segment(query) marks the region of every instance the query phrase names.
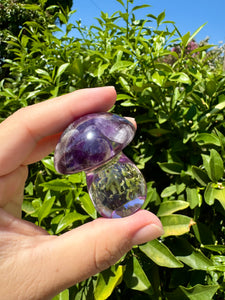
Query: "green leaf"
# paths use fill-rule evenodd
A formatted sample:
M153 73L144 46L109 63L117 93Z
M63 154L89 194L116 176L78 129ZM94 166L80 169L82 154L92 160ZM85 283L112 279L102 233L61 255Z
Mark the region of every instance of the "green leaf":
M146 294L151 295L153 294L153 290L150 282L139 262L135 256L131 256L133 257L128 261L124 275L124 280L128 288L146 293Z
M192 54L197 53L204 51L204 50L208 50L208 49L213 47L213 45L203 45L205 46L198 47L190 52L190 55L194 55Z
M58 69L55 77L55 80L61 76L63 74L70 64L71 63L66 63L62 64Z
M124 7L125 7L125 6L122 0L115 0L118 2Z
M94 71L94 75L95 75L99 78L103 75L105 70L109 67L109 63L104 63L106 64L100 64L97 69L95 73Z
M203 166L207 173L207 177L210 173L210 168L209 164L210 160L210 156L209 155L201 154L203 162Z
M189 203L185 201L179 200L175 200L177 201L166 201L161 203L159 209L157 213L157 216L160 217L173 214L175 212L185 209L189 207Z
M170 174L180 174L183 168L183 166L179 163L168 163L164 162L166 163L158 163L158 164L163 171Z
M139 246L139 249L153 261L158 265L161 266L169 268L181 268L184 266L183 265L162 242L158 242L160 241L156 239L143 245Z
M88 194L89 193L85 193L84 195L80 197L81 205L82 207L88 214L89 215L94 219L98 218L97 217L97 213L95 208Z
M192 218L182 215L176 214L172 215L163 216L161 217L161 221L163 225L164 231L164 237L169 236L177 236L182 235L189 232L192 225L196 224L195 223L192 219Z
M212 110L203 116L200 120L201 121L205 121L205 119L206 119L212 116L212 115L216 114L225 108L225 101L223 101L221 102L215 106Z
M191 85L191 83L192 83L190 78L186 73L182 72L178 72L176 73L175 73L170 76L170 80L175 81L177 82L186 84Z
M219 285L202 285L198 284L193 287L189 288L187 288L180 286L180 288L185 296L186 296L191 300L209 300L213 299L214 294L215 294L219 287Z
M34 212L35 214L35 209L30 201L28 201L24 200L22 204L22 211L29 215L33 214Z
M121 76L119 77L119 81L122 87L125 92L130 93L131 91L131 89L128 82ZM126 98L127 99L128 99L127 95ZM118 98L117 99L118 101Z
M116 62L112 67L111 66L110 73L113 73L117 71L125 70L127 71L130 67L134 65L136 63L134 63L130 61L120 61Z
M220 147L221 146L220 141L220 140L217 135L216 135L213 133L200 133L196 136L195 140L200 146L207 145L212 145Z
M39 224L39 226L44 218L45 218L50 214L51 210L52 207L55 201L56 196L51 197L50 191L48 191L44 200L43 204L40 208L38 212L38 216Z
M214 189L214 195L215 199L216 199L220 202L224 209L225 211L225 187L223 187L225 186L221 187L221 189Z
M204 194L204 198L206 203L211 206L212 205L214 204L215 198L215 190L213 184L214 183L209 183L206 188Z
M170 133L171 131L166 129L160 128L154 128L149 130L148 129L149 134L153 135L151 136L159 137L166 134ZM165 115L159 114L159 123L162 124L162 122L167 121L168 117L168 114L167 116Z
M144 5L135 6L132 10L132 12L136 10L144 8L151 7L151 5L144 4Z
M213 262L204 255L199 249L195 249L186 239L182 238L176 238L178 239L174 239L170 246L175 256L185 264L195 270L208 270L209 267L213 266Z
M39 5L33 4L22 4L22 7L28 10L39 11L41 11L41 7Z
M206 83L206 93L211 97L212 97L214 93L215 93L217 88L217 84L215 80L208 80Z
M206 172L198 167L194 166L192 166L192 174L197 181L203 186L207 186L207 185L210 181L210 180Z
M190 37L187 43L187 44L194 39L194 38L201 30L207 23L205 23L199 27Z
M47 169L48 169L57 174L58 174L55 169L54 164L54 157L50 157L50 158L41 159L43 160L41 161Z
M67 289L63 291L52 299L53 300L69 300L69 290Z
M213 297L218 289L220 287L217 285L202 285L198 284L194 286L189 288L184 287L180 285L176 290L170 293L167 293L168 300L210 300L214 299Z
M68 227L72 226L73 222L78 221L83 221L89 217L87 215L83 215L76 212L69 212L71 213L67 213L60 221L58 225L56 230L56 234L60 233L62 231Z
M220 245L216 244L218 245L201 245L201 247L212 251L220 253L224 253L225 255L225 245Z
M161 13L157 16L157 26L161 26L160 25L165 18L165 11Z
M98 276L97 282L94 291L94 295L95 299L104 300L108 298L112 293L116 286L120 284L122 280L124 271L125 271L125 266L117 265L115 265L110 268L100 273Z
M36 69L35 72L40 75L41 75L46 78L50 80L51 82L52 80L52 79L50 75L46 70L42 69Z
M192 208L193 210L196 206L200 206L201 202L201 198L197 189L195 188L191 188L187 187L186 190L187 197L187 201L189 202L191 210Z
M165 76L160 74L160 72L156 72L154 73L153 73L152 77L152 81L158 85L161 86L163 86L165 80Z
M161 196L163 198L169 197L177 192L177 190L176 185L172 185L168 187L167 187L162 191Z
M214 149L211 149L210 151L209 168L210 171L208 175L209 175L210 179L214 182L220 181L223 176L224 172L224 168L223 161L221 157L218 152Z
M62 192L63 191L70 190L74 190L75 188L68 180L64 179L55 179L53 180L39 184L44 188L44 191L49 190Z
M186 47L188 44L190 40L190 32L187 32L186 34L181 37L181 39L183 47Z

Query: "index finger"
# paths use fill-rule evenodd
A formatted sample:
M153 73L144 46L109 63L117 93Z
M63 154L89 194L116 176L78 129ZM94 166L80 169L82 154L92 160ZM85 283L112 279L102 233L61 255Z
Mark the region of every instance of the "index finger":
M0 124L0 139L1 143L0 152L0 167L1 165L0 175L8 174L29 159L29 157L34 150L37 144L44 144L40 141L44 140L47 141L49 136L53 136L56 135L66 128L73 120L85 114L109 110L113 105L116 99L116 92L114 87L105 87L103 88L96 88L79 90L44 102L29 106L19 110ZM51 152L50 147L48 152Z

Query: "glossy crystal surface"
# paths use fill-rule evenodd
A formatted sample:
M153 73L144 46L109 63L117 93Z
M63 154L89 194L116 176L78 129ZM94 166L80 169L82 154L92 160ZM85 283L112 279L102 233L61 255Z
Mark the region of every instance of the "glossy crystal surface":
M73 122L63 133L55 150L55 167L58 172L64 174L70 174L82 171L86 172L87 183L89 194L96 209L102 216L112 218L124 217L129 215L140 209L144 202L146 197L146 183L139 169L122 153L122 149L128 145L133 139L135 132L135 128L132 123L126 119L116 115L108 113L94 113L82 117Z
M62 135L60 140L56 147L55 154L55 167L58 172L64 174L70 174L89 170L97 167L109 160L118 153L132 141L135 131L133 124L126 119L114 114L106 113L94 113L81 117L69 125Z
M120 154L107 163L103 166L91 172L86 174L88 188L89 194L96 209L103 217L113 218L124 217L132 214L141 208L146 198L146 183L139 169L122 153Z

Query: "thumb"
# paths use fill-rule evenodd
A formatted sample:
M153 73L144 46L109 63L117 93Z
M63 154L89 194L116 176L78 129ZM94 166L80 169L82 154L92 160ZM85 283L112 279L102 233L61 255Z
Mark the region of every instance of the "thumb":
M48 283L48 296L53 296L65 289L105 269L114 264L127 252L131 249L133 245L141 244L154 239L162 235L163 231L161 223L155 215L147 211L141 210L131 216L119 219L110 219L100 218L53 239L43 244L46 262L43 270L42 279Z

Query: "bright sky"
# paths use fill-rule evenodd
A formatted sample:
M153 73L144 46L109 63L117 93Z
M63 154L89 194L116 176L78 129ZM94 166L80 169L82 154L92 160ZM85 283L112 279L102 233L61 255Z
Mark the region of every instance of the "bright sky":
M225 0L216 0L212 1L208 0L153 0L134 0L134 6L139 5L148 4L152 7L136 11L136 18L140 19L145 17L146 14L152 14L156 16L165 10L166 15L165 20L174 21L181 34L183 35L189 31L191 34L202 25L207 22L204 28L200 31L196 37L197 41L204 40L208 35L210 44L218 45L221 42L225 43ZM96 17L100 17L100 12L102 11L110 15L118 10L122 10L122 6L115 0L74 0L73 8L78 11L72 16L71 23L75 19L81 19L83 25L90 26L88 25L97 24ZM127 0L123 0L125 4Z

